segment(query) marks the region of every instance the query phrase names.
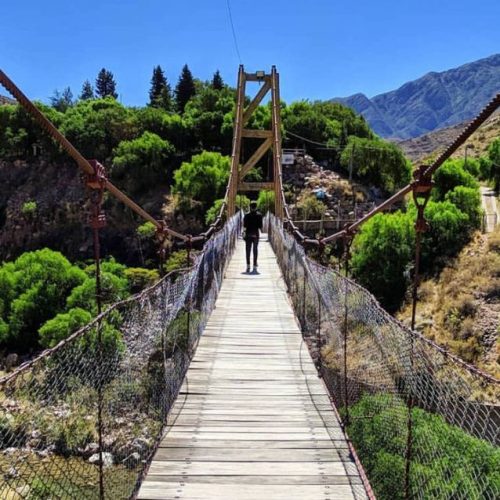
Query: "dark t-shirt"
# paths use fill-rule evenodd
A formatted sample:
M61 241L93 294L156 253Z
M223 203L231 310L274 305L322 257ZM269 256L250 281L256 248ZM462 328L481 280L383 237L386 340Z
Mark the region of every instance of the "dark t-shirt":
M255 211L256 212L251 212L247 213L244 217L244 227L246 230L246 236L259 236L259 230L262 230L262 220L263 220L262 216L259 212Z

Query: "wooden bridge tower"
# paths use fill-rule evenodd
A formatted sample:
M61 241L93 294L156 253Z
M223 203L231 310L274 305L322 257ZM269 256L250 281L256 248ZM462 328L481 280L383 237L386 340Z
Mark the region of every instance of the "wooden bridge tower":
M266 74L263 70L255 73L246 73L240 64L238 77L237 100L234 126L231 165L231 174L228 191L228 216L234 215L236 207L236 196L238 192L253 191L264 189L274 190L275 196L275 213L279 218L283 218L282 181L281 164L281 127L280 108L279 75L273 65L270 74ZM271 91L271 97L272 113L270 130L257 130L245 128L250 118L269 91ZM265 182L245 182L245 177L270 148L273 152L273 160L272 179ZM252 155L244 164L240 166L242 146L242 142L244 138L262 139L262 142ZM245 98L246 82L262 82L261 87L249 105L245 108Z

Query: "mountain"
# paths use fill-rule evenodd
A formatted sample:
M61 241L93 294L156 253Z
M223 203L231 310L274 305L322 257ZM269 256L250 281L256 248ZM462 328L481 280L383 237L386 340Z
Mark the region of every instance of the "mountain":
M349 97L331 99L350 107L364 116L376 133L383 137L405 139L416 137L440 128L451 126L470 119L478 113L481 109L500 89L500 53L441 73L431 72L416 80L407 83L396 90L378 95L370 99L362 93L355 94Z
M415 163L423 161L432 156L435 157L444 151L465 128L469 122L464 122L448 127L442 128L415 138L395 141L403 151L408 158ZM500 137L500 110L493 115L467 140L468 154L474 157L483 156L487 154L488 147L495 138ZM451 156L456 157L464 157L464 146L462 146Z

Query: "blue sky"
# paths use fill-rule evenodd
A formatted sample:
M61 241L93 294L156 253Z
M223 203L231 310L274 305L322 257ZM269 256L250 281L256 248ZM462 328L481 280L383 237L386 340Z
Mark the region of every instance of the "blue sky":
M243 63L247 70L268 69L275 63L280 73L282 98L288 101L304 98L323 99L363 92L369 96L391 90L430 71L442 71L500 51L500 0L390 0L342 2L335 0L230 0L236 35ZM154 0L69 0L19 1L0 6L0 67L32 98L47 100L55 90L69 86L77 95L85 78L94 81L99 68L104 67L114 72L121 100L127 105L145 104L153 66L160 64L174 86L182 67L187 62L196 78L209 79L218 68L226 82L234 85L239 62L233 42L226 0L186 0L182 1Z

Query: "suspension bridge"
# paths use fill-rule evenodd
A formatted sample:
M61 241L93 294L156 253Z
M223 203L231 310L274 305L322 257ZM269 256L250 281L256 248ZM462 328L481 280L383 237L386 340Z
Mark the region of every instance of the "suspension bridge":
M370 478L393 483L391 498L499 498L500 490L497 468L500 419L500 381L461 360L414 330L419 274L419 240L426 227L424 212L432 184L432 174L500 105L498 94L439 158L416 171L414 181L359 220L323 239L306 238L292 222L284 194L281 175L281 131L278 74L274 66L270 72L247 73L239 69L230 176L222 209L211 228L200 236L182 235L154 218L108 180L103 165L84 158L1 70L0 82L24 108L82 168L93 203L92 229L94 238L98 315L87 325L0 380L0 493L2 498L281 499L374 498ZM372 295L349 278L308 258L306 248L314 245L320 252L329 242L344 241L346 264L353 235L364 221L412 193L417 207L417 239L412 329L406 327L383 310ZM106 190L155 226L161 250L165 239L175 239L187 248L190 267L169 274L153 286L103 311L100 304L99 235L106 223L101 204ZM275 190L275 215L266 216L266 239L262 243L259 273L245 274L241 244L241 214L236 211L236 193L266 188ZM268 92L271 96L272 121L270 130L246 129L250 118ZM246 175L271 148L274 167L267 182L245 182ZM245 139L262 140L249 159L242 164L241 144ZM254 98L244 105L248 82L262 84ZM422 430L430 422L440 426L439 438L432 439ZM465 451L473 446L479 450L471 461ZM380 478L379 461L391 463Z

